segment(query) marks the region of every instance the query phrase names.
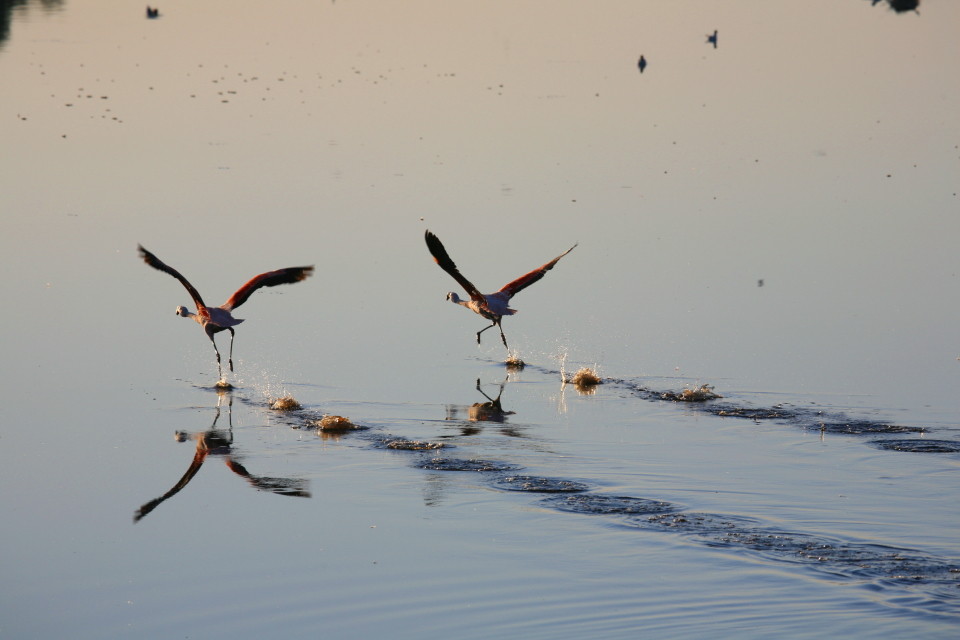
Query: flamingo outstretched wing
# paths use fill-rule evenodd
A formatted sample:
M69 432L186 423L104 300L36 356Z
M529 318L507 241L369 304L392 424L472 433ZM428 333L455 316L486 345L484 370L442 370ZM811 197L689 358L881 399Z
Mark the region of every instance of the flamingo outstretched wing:
M311 497L311 493L307 489L308 481L303 479L289 478L276 478L252 475L241 463L229 457L226 461L227 466L235 473L246 479L256 489L294 497Z
M425 233L425 240L429 250L438 265L455 279L464 289L472 299L480 301L484 300L483 294L468 280L460 273L457 267L448 254L440 240L431 232L428 229Z
M500 292L505 293L510 297L543 278L547 271L553 268L558 261L579 245L575 245L549 262L538 268L512 281L503 287Z
M205 313L206 307L199 293L183 275L173 268L167 265L160 260L153 254L140 245L138 245L139 252L146 264L156 269L167 273L180 281L190 294L196 306L199 313Z
M233 294L221 308L231 311L241 305L258 289L262 287L271 287L283 284L291 284L304 280L313 273L314 266L305 266L301 267L289 267L260 274L252 278Z
M194 457L188 469L178 482L167 492L163 495L142 505L137 511L134 516L134 523L138 522L165 501L172 497L187 485L197 473L203 464L209 452L206 448L198 446Z

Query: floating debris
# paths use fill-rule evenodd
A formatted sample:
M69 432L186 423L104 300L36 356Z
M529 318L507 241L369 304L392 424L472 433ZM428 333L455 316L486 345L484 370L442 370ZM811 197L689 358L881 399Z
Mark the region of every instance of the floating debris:
M665 392L661 395L661 399L680 402L702 402L723 397L713 391L714 387L708 384L704 384L694 389L686 388L681 393Z
M302 409L302 405L290 395L276 399L270 406L271 409L279 411L294 411Z

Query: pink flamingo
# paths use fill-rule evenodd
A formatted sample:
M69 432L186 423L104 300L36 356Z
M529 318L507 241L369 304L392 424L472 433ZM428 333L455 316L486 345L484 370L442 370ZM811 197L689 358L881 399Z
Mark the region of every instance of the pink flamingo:
M255 291L261 287L295 283L303 280L312 274L314 266L285 268L260 274L251 279L241 287L220 307L207 307L198 292L182 274L161 261L153 254L138 244L139 254L149 266L169 274L181 282L190 294L197 308L197 312L193 313L183 306L177 306L176 314L182 317L194 319L203 329L213 344L216 354L219 372L222 380L221 357L214 338L215 334L227 329L231 335L229 362L230 371L233 371L232 353L234 334L234 327L245 320L233 317L231 312L245 302Z
M461 274L437 236L427 230L425 236L427 246L438 265L453 277L469 294L471 300L463 300L454 292L447 293L447 299L471 310L493 323L476 333L479 345L482 333L491 327L498 326L504 346L509 348L502 329L501 320L504 315L514 315L516 311L508 306L511 297L542 278L563 257L575 248L577 244L544 265L510 282L495 293L484 295L468 280Z

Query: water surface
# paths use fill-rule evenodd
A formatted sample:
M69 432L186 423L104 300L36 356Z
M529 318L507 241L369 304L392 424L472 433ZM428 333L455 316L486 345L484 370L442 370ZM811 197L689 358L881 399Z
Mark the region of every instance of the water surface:
M5 637L315 637L321 630L330 637L824 637L956 637L960 611L956 357L958 96L954 4L928 0L917 15L853 0L792 5L610 2L596 8L539 3L180 3L161 5L159 18L107 1L16 4L0 37L3 229L0 256L5 271L2 422L3 538L0 629ZM313 263L317 274L303 283L259 291L238 312L233 393L217 395L215 354L200 330L172 313L190 297L175 280L138 260L138 242L184 273L216 305L256 272ZM508 371L495 329L475 344L484 320L443 300L458 285L434 264L422 240L425 228L436 232L468 278L489 292L580 242L544 279L519 295L503 330L527 368ZM363 429L341 434L319 434L310 422L325 414L346 416ZM596 368L605 381L590 394L560 380L583 365ZM706 383L723 397L706 403L676 402L671 395ZM292 394L305 409L279 414L269 403Z

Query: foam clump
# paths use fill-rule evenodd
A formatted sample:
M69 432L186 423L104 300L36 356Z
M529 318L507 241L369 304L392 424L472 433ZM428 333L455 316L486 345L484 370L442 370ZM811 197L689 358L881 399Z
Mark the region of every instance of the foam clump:
M602 383L601 378L597 375L595 371L587 367L584 367L580 369L571 377L570 382L579 387L590 387L598 385Z
M723 397L713 391L714 387L708 384L704 384L700 386L692 389L688 388L679 393L666 392L661 395L662 399L683 402L702 402Z
M505 361L506 368L512 370L517 370L525 368L525 362L521 359L519 355L515 353L510 353Z
M292 396L288 395L274 400L270 406L271 409L279 411L294 411L302 409L302 405Z

